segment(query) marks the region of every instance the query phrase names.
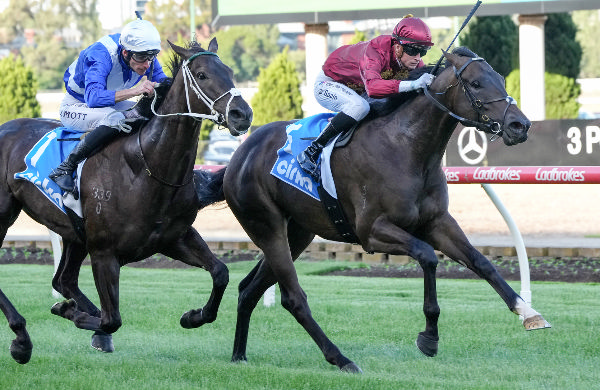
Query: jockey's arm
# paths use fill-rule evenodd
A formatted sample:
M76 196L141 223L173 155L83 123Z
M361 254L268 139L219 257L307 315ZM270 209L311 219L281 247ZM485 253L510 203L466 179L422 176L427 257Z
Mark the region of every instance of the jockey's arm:
M115 103L123 101L146 93L151 96L154 92L154 85L157 83L145 80L132 88L118 91L115 92Z

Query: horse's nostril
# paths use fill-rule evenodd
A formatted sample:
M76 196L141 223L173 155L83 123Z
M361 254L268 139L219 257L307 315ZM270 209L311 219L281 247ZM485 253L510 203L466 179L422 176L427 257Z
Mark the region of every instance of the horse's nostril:
M229 118L230 122L240 123L245 122L251 122L252 118L252 111L247 111L236 109L229 111Z
M247 115L243 111L238 109L234 109L229 112L229 115L230 119L237 121L242 121L246 119L247 117Z
M517 121L515 121L510 123L508 127L511 131L516 132L527 132L530 126L530 123Z

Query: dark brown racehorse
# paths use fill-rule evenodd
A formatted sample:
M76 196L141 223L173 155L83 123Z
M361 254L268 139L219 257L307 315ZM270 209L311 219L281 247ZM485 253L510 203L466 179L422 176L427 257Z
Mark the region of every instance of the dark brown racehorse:
M195 42L184 48L171 44L176 55L171 64L173 80L157 89L156 115L135 134L121 137L87 160L83 170L81 185L81 198L86 236L85 242L79 238L67 216L52 204L28 181L14 179L14 174L25 169L24 156L45 133L60 125L56 120L17 119L0 126L0 239L4 239L6 232L22 210L35 220L62 236L64 248L60 264L52 286L70 301L55 306L52 312L73 320L77 327L111 334L121 326L119 307L119 274L121 266L159 253L209 271L213 280L212 292L205 307L184 313L180 325L190 328L214 321L228 281L228 268L213 255L202 238L192 226L199 208L214 201L206 197L201 204L195 189L193 170L200 128L200 115L211 118L228 128L231 134L237 136L248 130L253 112L234 87L232 71L217 56L217 43L214 38L206 51ZM16 336L10 348L13 359L22 364L30 360L32 347L24 319L0 290L0 306ZM89 253L101 307L101 311L80 291L77 281L82 260ZM95 347L111 351L112 341L103 340L99 332Z
M453 217L448 212L448 194L446 181L441 165L447 143L458 122L473 125L502 139L507 146L525 142L531 124L507 94L502 77L486 62L467 49L459 48L451 54L445 54L447 65L439 74L427 94L419 94L405 101L396 101L391 112L363 122L358 128L348 146L333 151L331 163L338 196L352 228L365 251L410 256L418 261L424 272L424 312L426 320L425 330L418 335L417 346L425 355L434 356L438 349L438 317L440 313L436 291L436 268L438 261L434 250L438 250L472 270L491 285L514 313L523 316L526 329L544 328L550 325L507 284L488 260L471 245ZM294 122L273 122L258 129L238 148L226 170L223 187L227 203L251 239L264 253L264 257L239 285L238 315L232 361L245 361L250 317L258 301L267 288L277 282L280 286L282 304L307 331L324 354L327 361L345 371L360 372L360 368L343 354L328 338L313 318L305 294L299 283L293 262L317 235L330 240L345 241L331 221L321 203L270 175L276 159L276 151L286 143L286 126Z

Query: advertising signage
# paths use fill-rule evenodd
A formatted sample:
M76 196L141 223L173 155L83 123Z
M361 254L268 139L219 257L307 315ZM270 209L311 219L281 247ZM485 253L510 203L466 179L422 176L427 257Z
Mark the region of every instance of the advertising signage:
M380 0L376 2L368 2L356 0L306 0L293 2L277 0L212 0L213 25L260 24L269 24L291 22L316 23L324 23L335 20L354 20L400 18L406 14L410 13L418 17L451 16L466 16L475 4L475 0ZM517 14L540 14L570 11L584 9L596 9L600 8L597 0L484 0L477 12L477 16Z
M464 127L459 124L450 139L446 150L445 161L445 166L600 166L600 119L588 120L571 119L573 120L549 120L533 122L528 140L523 143L512 146L506 146L501 138L491 141L491 136L471 127Z

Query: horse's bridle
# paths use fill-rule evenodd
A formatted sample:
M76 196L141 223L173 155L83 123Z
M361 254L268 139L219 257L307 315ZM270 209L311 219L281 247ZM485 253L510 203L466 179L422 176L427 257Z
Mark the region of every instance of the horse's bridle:
M473 108L481 120L471 120L460 116L451 111L438 100L431 95L428 87L424 89L424 93L437 107L446 112L466 126L473 126L480 130L493 134L493 141L502 134L501 123L492 119L481 111L484 105L504 100L508 103L503 114L502 122L504 122L508 109L511 104L517 104L515 99L508 95L504 97L497 98L482 102L480 99L478 99L461 76L466 67L475 61L486 61L480 57L472 57L458 70L453 65L454 73L459 83L451 85L444 91L436 94L444 94L452 87L460 84L462 87Z
M211 120L219 126L227 122L229 115L230 104L234 97L241 96L240 91L234 87L222 94L213 101L202 91L194 77L188 65L192 60L201 55L213 55L218 57L216 53L208 51L205 51L196 53L186 60L182 62L181 69L183 73L187 106L189 112L185 113L157 114L154 107L158 96L155 92L151 107L152 112L158 117L177 116L190 116L197 120L197 118ZM190 183L193 178L193 174L181 184L176 184L168 182L153 174L148 165L143 152L141 141L141 130L138 133L138 146L140 150L140 154L146 171L148 175L163 184L171 187L178 188L182 187ZM210 115L196 113L192 112L189 97L189 87L193 90L197 96L211 111ZM227 103L225 115L218 113L214 107L215 103L228 94L231 95Z
M191 61L201 55L213 55L219 57L216 53L208 51L204 51L193 54L189 59L183 61L181 67L184 83L188 113L157 114L155 110L155 104L157 97L156 92L150 108L155 115L160 117L175 116L189 116L194 118L209 119L219 126L228 123L231 100L237 96L241 96L240 91L234 87L222 94L214 100L211 100L202 90L195 79L188 65ZM189 87L193 90L196 95L211 111L211 115L195 113L192 111L189 98ZM214 109L215 103L227 95L231 94L226 106L225 116Z

